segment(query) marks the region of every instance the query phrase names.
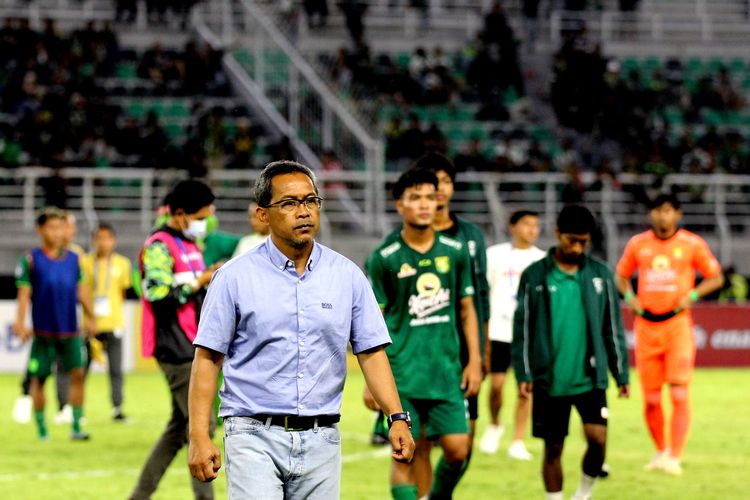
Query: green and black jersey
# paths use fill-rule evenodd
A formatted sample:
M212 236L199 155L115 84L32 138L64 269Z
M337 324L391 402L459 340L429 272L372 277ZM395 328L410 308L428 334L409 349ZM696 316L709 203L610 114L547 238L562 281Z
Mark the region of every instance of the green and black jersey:
M440 233L464 243L470 256L472 280L475 291L474 300L473 300L478 322L479 343L480 353L484 354L485 340L485 325L489 318L490 309L489 302L489 286L487 280L487 272L486 245L483 233L477 225L452 213L450 215L453 225ZM461 344L461 358L464 365L468 362L468 352L462 330L462 322L458 322L459 337Z
M474 295L470 258L466 246L460 242L441 234L437 234L433 246L426 253L420 253L409 247L400 235L390 236L369 256L366 267L376 297L383 311L393 343L386 349L400 394L405 397L432 399L452 399L460 395L460 384L462 368L459 355L457 304L462 297Z

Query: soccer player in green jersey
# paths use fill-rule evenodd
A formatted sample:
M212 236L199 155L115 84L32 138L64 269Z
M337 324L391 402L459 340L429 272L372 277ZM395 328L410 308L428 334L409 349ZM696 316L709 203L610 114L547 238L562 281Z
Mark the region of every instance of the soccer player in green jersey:
M413 168L425 169L434 173L438 181L436 197L437 207L433 228L443 234L459 241L465 245L470 257L472 282L474 289L473 304L477 315L480 351L483 362L483 375L489 373L489 339L486 335L489 318L489 286L486 278L487 272L486 247L483 233L477 225L459 216L449 208L454 194L454 186L457 172L450 159L439 153L427 153L416 161ZM469 454L461 469L454 469L446 466L444 459L440 460L435 469L435 476L433 480L430 462L430 441L425 441L414 458L419 493L426 493L432 483L432 490L451 493L467 469L470 460L478 413L478 396L474 395L466 398L469 417L471 440ZM460 356L463 367L468 363L468 352L460 320L457 324L461 346Z
M425 169L411 169L400 177L393 190L396 207L403 220L403 228L396 238L389 238L371 254L367 262L367 271L376 296L383 311L393 342L386 350L390 361L403 406L411 414L412 432L415 438L438 440L443 449L445 466L455 472L462 468L469 452L471 443L468 419L464 398L477 394L482 379L477 316L474 308L471 260L466 245L457 240L435 232L433 226L437 205L437 176ZM393 462L391 477L392 495L395 500L415 500L418 496L414 465ZM461 364L457 325L459 321L459 315L469 360L464 368ZM432 490L433 498L450 498L450 491ZM378 409L367 390L364 403L372 409Z

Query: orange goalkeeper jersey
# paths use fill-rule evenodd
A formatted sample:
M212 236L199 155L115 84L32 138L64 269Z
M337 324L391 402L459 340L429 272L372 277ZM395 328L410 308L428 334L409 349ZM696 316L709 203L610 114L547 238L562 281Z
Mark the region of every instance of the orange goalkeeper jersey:
M695 234L680 228L673 236L666 240L661 240L650 230L639 234L630 239L617 266L617 273L629 279L637 269L639 274L637 292L642 307L658 314L664 313L675 309L679 299L690 291L694 287L697 270L705 278L713 278L721 272L721 266L712 253L705 240Z

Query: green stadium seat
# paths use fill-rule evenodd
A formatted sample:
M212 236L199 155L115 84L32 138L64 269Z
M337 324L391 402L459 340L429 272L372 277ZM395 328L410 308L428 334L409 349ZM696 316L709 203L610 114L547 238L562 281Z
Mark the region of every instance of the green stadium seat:
M731 73L736 75L739 74L744 74L747 70L747 64L745 60L741 58L735 58L727 63Z
M394 61L397 66L402 69L407 69L412 55L408 52L400 52L395 54Z
M182 101L177 100L166 106L165 112L165 116L177 118L186 118L190 117L191 113L189 103Z
M633 70L640 71L640 65L638 61L635 57L624 57L621 62L621 74L626 75Z
M136 66L130 63L120 63L115 69L115 75L117 78L128 79L133 79L137 78L137 70Z
M704 71L704 67L703 62L701 59L693 57L688 59L685 64L686 71L692 74L700 73Z
M170 140L174 142L180 139L184 136L184 130L182 126L178 124L174 123L170 123L166 125L165 124L164 129L165 133Z
M126 106L126 111L128 115L136 119L141 119L145 117L146 113L146 108L144 104L140 101L130 101Z
M684 124L684 118L682 112L679 107L675 106L670 106L665 108L663 113L665 121L672 127L676 126L680 126Z
M661 69L662 63L658 58L654 57L649 57L644 60L642 67L642 72L646 73L646 74L650 75L656 70Z

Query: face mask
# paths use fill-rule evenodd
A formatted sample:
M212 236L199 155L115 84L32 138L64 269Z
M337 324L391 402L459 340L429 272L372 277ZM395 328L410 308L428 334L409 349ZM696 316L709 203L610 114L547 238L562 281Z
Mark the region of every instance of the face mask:
M188 227L182 231L183 235L188 239L192 241L199 240L205 236L207 231L207 219L201 220L189 220Z

